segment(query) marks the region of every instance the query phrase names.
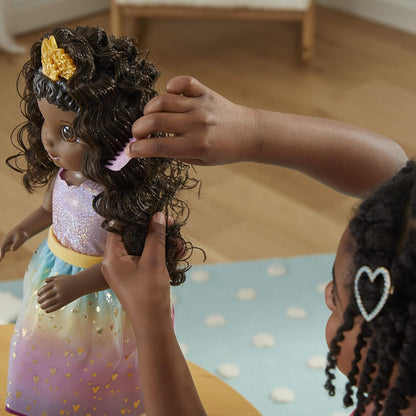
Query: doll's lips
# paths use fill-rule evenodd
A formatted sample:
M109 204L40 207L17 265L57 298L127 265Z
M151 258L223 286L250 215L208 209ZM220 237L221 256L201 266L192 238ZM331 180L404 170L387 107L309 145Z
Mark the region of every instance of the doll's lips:
M55 161L56 160L60 159L60 157L52 154L48 152L48 156L53 160Z

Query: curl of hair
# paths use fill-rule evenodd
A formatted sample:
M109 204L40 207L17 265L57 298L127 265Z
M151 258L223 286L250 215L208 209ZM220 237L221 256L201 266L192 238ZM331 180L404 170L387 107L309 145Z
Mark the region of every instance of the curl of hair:
M131 136L132 123L142 116L145 104L157 94L154 85L159 73L139 50L133 40L127 37L115 38L98 27L82 26L74 30L62 27L54 29L33 45L30 60L24 65L19 78L25 80L23 90L20 94L22 112L26 120L11 136L19 153L7 159L9 166L23 174L23 183L30 193L36 187L47 185L57 169L44 150L41 140L41 130L43 119L37 105L37 99L42 98L64 110L78 112L73 124L75 134L88 145L82 160L82 172L85 177L102 185L104 190L95 199L93 205L96 212L104 218L103 228L120 233L129 253L135 255L141 254L151 216L159 210L174 217L174 226L167 228L166 261L173 285L180 284L185 280L185 272L189 267L187 261L193 250L192 244L183 240L180 230L187 220L189 211L186 203L179 197L180 191L199 187L199 182L190 175L190 165L179 161L159 158L132 159L120 172L112 172L103 166L121 151ZM76 71L69 80L51 81L41 73L41 40L55 35L58 46L67 52L75 63ZM109 228L109 220L118 220L123 227L121 231ZM182 245L189 257L184 256L180 267L177 258Z
M331 344L327 369L327 387L331 395L333 374L330 370L335 368L336 359L340 352L339 345L345 335L352 327L354 319L360 315L353 293L352 284L355 274L361 266L366 265L374 270L378 267L385 267L389 270L394 291L389 297L381 312L370 322L363 321L354 351L354 358L348 377L344 402L347 406L353 404L353 386L356 387L357 408L354 416L364 415L366 405L370 402L374 404L373 416L400 416L402 410L408 407L410 398L416 398L416 161L410 161L394 177L381 186L368 198L362 202L349 226L351 235L356 245L354 250L348 290L351 294L344 316L344 323L338 330ZM367 310L374 308L380 298L383 285L379 278L373 284L361 278L359 288L362 299Z

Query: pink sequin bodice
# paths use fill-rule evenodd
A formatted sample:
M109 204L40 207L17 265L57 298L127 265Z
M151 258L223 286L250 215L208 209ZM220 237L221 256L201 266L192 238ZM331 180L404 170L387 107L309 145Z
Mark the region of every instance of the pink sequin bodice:
M102 186L87 179L79 186L69 186L62 177L64 171L60 170L55 181L53 193L53 201L52 208L54 233L58 241L65 247L81 253L96 256L103 256L106 239L106 232L101 226L103 218L96 213L91 205L94 197L101 192Z

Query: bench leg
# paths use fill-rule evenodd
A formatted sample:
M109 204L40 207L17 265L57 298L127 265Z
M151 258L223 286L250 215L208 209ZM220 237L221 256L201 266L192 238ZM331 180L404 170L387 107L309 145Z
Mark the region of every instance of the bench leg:
M312 0L309 8L305 14L302 21L302 60L307 63L311 60L314 54L315 50L315 11L316 7L315 0Z
M115 0L111 0L110 13L110 29L112 34L116 37L120 37L121 35L121 12L120 7Z

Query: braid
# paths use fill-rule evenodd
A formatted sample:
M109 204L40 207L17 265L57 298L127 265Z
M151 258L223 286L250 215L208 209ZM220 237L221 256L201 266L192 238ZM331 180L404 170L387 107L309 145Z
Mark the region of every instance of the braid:
M355 318L361 316L352 289L353 276L361 266L366 265L373 270L381 266L389 269L393 290L380 313L370 322L363 321L358 335L343 403L347 406L353 405L353 387L356 387L357 409L355 415L360 416L364 414L366 405L371 402L374 406L373 416L400 416L401 411L409 407L409 399L416 396L416 161L409 161L405 167L394 177L379 188L366 200L360 206L349 226L351 235L356 245L350 275L350 300L344 314L344 321L331 343L328 358L326 387L330 395L334 394L333 382L336 358L340 353L339 343L344 339L344 334L351 329ZM381 279L376 279L372 284L366 279L359 279L359 290L366 310L373 310L378 303L383 286Z
M335 379L334 371L336 367L336 358L341 351L340 344L344 339L344 333L352 329L354 324L354 315L348 310L346 310L344 316L344 321L342 325L338 328L335 337L332 339L329 353L327 359L327 365L325 371L327 376L327 380L324 387L328 392L330 396L335 396L335 387L332 381Z
M354 349L354 359L352 363L352 368L347 377L349 381L346 386L346 394L344 398L344 405L347 407L353 404L352 396L353 394L352 386L356 386L356 375L359 373L358 364L361 360L362 356L361 352L367 344L367 340L372 336L372 332L368 325L364 322L361 329L361 332L358 336L356 345ZM364 369L365 377L361 377L359 384L359 388L357 392L357 413L361 414L364 409L366 398L364 394L368 387L371 381L371 376L375 370L374 364L377 356L375 351L374 344L377 342L373 339L369 350L366 355L368 359L364 365Z

